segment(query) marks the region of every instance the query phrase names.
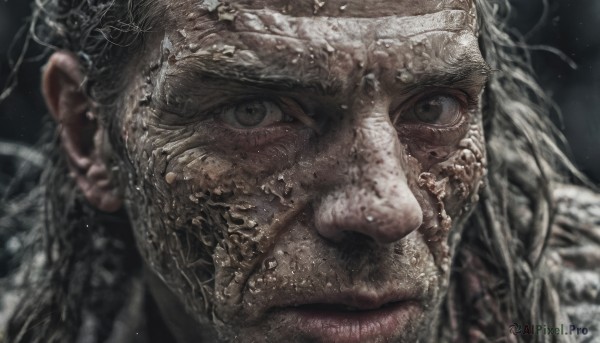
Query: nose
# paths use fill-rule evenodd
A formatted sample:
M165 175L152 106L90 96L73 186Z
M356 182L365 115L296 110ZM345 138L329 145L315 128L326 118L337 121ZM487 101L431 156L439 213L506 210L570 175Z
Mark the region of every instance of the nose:
M341 163L347 169L341 181L321 198L315 209L315 223L319 234L333 241L341 240L347 232L355 232L368 236L380 244L388 244L398 241L422 225L423 216L422 209L408 185L402 148L397 133L385 111L380 115L372 115L366 116L353 125L354 137L353 144L346 157L348 163Z

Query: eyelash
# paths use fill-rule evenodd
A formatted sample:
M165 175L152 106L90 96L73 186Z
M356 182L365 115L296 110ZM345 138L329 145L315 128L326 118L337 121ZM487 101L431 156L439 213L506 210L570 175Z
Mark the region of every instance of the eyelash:
M279 144L288 145L300 138L307 138L314 133L307 127L299 125L299 121L292 117L294 121L288 122L284 122L280 125L276 125L268 127L242 129L238 129L221 122L216 119L219 113L225 108L221 106L206 112L206 119L205 123L207 132L212 132L221 137L227 137L227 141L220 141L221 144L227 144L232 148L246 150L259 148L264 152L272 146ZM292 129L292 125L297 125L301 128Z
M451 144L465 135L469 128L469 120L473 107L469 104L466 109L462 111L461 117L455 124L448 126L435 126L424 124L402 124L396 127L397 128L400 139L407 137L414 137L421 140L431 142L441 145Z
M392 122L395 122L396 118L400 118L399 122L395 126L401 138L411 136L425 141L436 142L440 144L448 144L464 136L468 130L470 114L475 110L478 105L478 101L467 93L459 90L443 88L435 88L430 90L420 92L398 107L392 114ZM456 122L450 125L433 125L416 122L403 122L401 117L407 110L412 108L420 101L437 95L451 97L457 100L460 107L460 116Z
M450 97L456 99L463 109L469 109L476 104L476 101L473 101L473 98L463 91L451 89L443 88L431 88L433 89L423 90L414 93L408 100L397 106L395 110L391 112L392 114L405 112L407 109L412 107L420 101L431 97L438 96L445 96Z

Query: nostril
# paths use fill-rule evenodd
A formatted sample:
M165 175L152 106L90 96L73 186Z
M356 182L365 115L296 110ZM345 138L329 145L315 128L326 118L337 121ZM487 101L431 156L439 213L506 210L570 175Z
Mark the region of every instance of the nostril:
M344 253L344 260L349 261L356 257L364 256L367 251L372 250L375 246L380 245L376 240L369 236L355 231L344 231L342 235L334 242L340 251Z

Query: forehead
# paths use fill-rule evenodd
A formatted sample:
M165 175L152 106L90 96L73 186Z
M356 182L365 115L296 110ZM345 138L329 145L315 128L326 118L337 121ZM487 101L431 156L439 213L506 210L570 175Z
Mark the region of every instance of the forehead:
M232 43L242 36L254 35L250 40L254 48L264 43L254 41L258 34L262 40L269 40L269 36L287 39L298 39L305 42L312 41L327 41L331 43L366 42L381 39L405 40L413 37L439 32L454 33L463 32L475 33L475 6L473 0L385 0L373 1L351 0L235 0L231 1L209 0L162 0L166 8L162 22L167 32L182 34L169 37L173 43L188 42L193 40L201 46L228 41ZM232 38L232 32L236 37Z
M215 0L159 0L163 10L158 12L163 27L169 32L181 32L184 39L189 32L197 39L213 34L230 32L263 34L313 40L322 34L325 39L359 40L370 39L409 37L438 31L457 32L466 30L475 33L475 6L473 0L375 0L371 1L355 0L233 0L229 1ZM222 40L228 38L221 35Z
M295 16L318 16L341 17L359 17L410 16L422 15L443 10L456 10L471 11L474 7L474 0L373 0L369 1L361 0L235 0L225 2L237 8L250 9L271 9ZM185 0L180 2L168 1L170 5L185 10L189 10L193 8L209 11L216 9L222 2L218 0Z
M322 40L363 42L381 39L409 39L416 36L439 32L454 33L463 32L476 33L476 24L475 5L473 0L378 0L373 1L351 0L234 0L230 1L212 0L162 0L165 11L158 14L164 17L160 19L167 32L179 32L181 37L169 37L175 41L190 41L186 35L191 34L196 42L205 46L215 41L224 41L231 38L230 33L235 32L238 37L250 33L267 37L273 35L283 38L298 39L306 41Z
M474 19L475 15L475 5L473 0L374 0L370 1L358 0L234 0L230 1L210 0L181 0L177 1L167 0L162 0L166 9L165 13L168 17L168 22L176 25L184 19L189 17L190 13L205 13L216 12L220 6L225 6L234 11L254 11L267 10L274 11L283 15L287 18L292 17L362 18L405 17L414 16L421 16L449 10L463 11Z
M376 0L372 1L356 0L260 0L256 1L252 0L239 0L230 2L230 3L249 8L259 9L264 8L279 9L294 15L301 16L321 15L326 16L349 17L377 17L394 15L405 16L425 14L445 9L457 9L468 10L471 6L471 0ZM207 7L214 6L218 1L203 1L202 6Z
M162 0L166 8L164 24L166 32L162 45L173 55L162 76L176 76L181 78L202 77L232 78L242 81L264 81L270 77L288 83L311 81L326 88L334 85L347 90L367 70L388 75L407 69L416 75L433 74L437 71L459 70L461 66L483 66L475 32L475 6L472 0L385 0L381 1L335 0L238 0L225 3L215 0Z

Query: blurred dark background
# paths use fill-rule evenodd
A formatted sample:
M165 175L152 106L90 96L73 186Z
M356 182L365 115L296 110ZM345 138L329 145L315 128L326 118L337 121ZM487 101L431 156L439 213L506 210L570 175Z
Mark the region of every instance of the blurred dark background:
M512 0L514 6L512 16L513 25L527 38L527 42L532 46L545 45L557 48L576 64L577 69L571 68L565 61L555 54L540 50L532 50L532 61L540 83L559 106L562 112L562 121L556 124L562 130L570 143L572 155L576 163L597 185L600 181L600 34L600 0Z
M38 140L38 134L40 129L41 119L46 111L40 92L40 73L42 61L30 61L41 53L42 49L32 42L30 46L32 47L26 56L28 59L19 70L18 76L18 85L9 97L0 102L0 140L4 141L9 140L32 144ZM15 39L20 30L25 35L27 20L31 13L31 0L0 0L0 94L4 89L12 69L9 58L16 61L23 45L24 39ZM12 52L8 51L12 48Z
M600 0L513 0L512 24L527 37L527 42L533 46L544 45L556 47L577 64L576 70L557 55L541 50L532 50L532 60L542 85L561 108L563 115L563 121L557 125L564 132L572 147L572 153L578 166L596 183L600 182L600 127L600 33ZM15 141L31 145L38 141L42 118L46 112L39 91L39 78L42 61L34 59L42 50L32 42L32 47L27 54L27 60L20 69L18 75L18 85L9 97L0 103L0 141ZM4 88L11 70L9 56L16 60L25 40L15 38L25 24L30 14L30 0L0 0L0 91ZM13 52L8 51L14 42Z

